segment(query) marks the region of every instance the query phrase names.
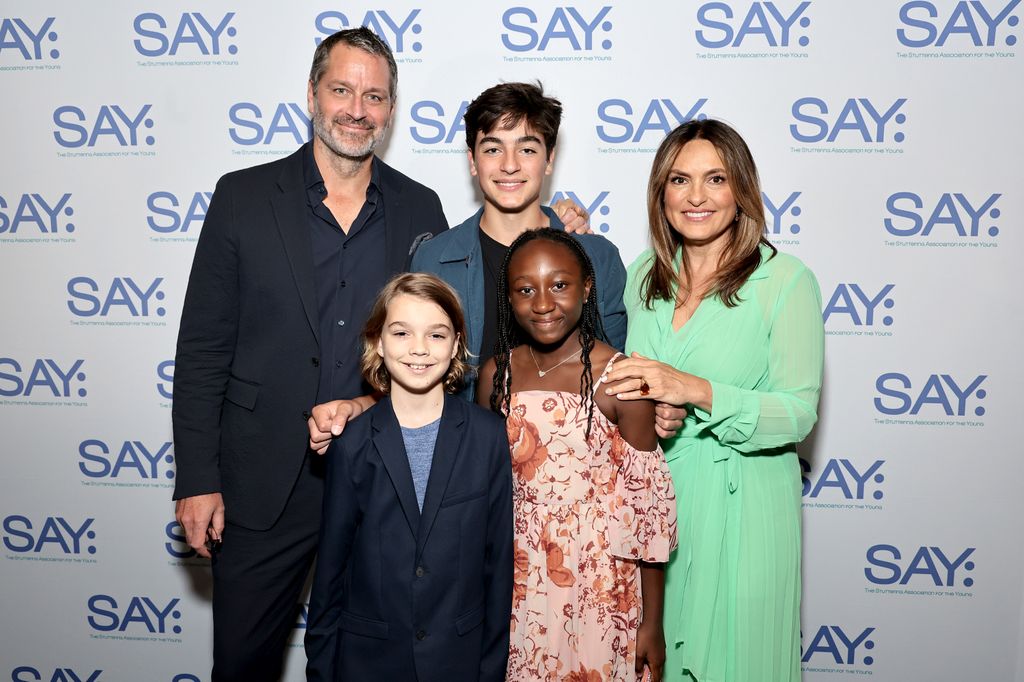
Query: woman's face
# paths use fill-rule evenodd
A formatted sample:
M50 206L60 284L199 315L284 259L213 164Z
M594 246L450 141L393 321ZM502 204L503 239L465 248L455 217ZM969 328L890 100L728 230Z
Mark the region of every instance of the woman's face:
M738 209L723 160L712 143L701 138L686 143L679 151L674 161L663 190L663 208L668 222L681 237L685 246L724 246L735 223Z
M525 244L515 252L508 265L508 294L513 313L519 326L540 345L551 346L561 343L577 328L590 287L590 282L584 278L579 262L568 246L543 239L536 239Z

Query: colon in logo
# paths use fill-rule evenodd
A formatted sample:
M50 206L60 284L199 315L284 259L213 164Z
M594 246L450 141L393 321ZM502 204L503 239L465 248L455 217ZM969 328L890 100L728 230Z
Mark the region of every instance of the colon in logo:
M26 193L9 202L1 195L0 198L0 235L5 233L15 235L19 229L48 234L58 234L62 228L67 233L75 232L75 225L67 219L74 215L74 209L71 203L72 193L65 193L54 199L37 193ZM12 209L9 213L6 209Z
M832 104L816 97L802 97L793 102L791 112L794 122L789 127L792 138L801 143L835 142L876 144L891 141L902 143L907 135L896 127L906 124L907 116L901 110L907 102L907 98L899 98L891 102L873 101L867 98L850 98L839 104Z
M155 139L153 135L142 136L143 129L152 129L156 123L151 116L152 104L146 104L137 109L112 104L100 106L94 113L73 105L66 105L58 107L54 110L52 118L56 128L53 132L54 139L61 147L75 149L83 147L92 148L102 143L123 148L131 148L155 145Z
M166 314L166 309L153 303L165 299L166 295L161 288L164 278L158 277L149 282L137 281L130 277L113 277L109 284L95 280L86 276L78 276L70 279L67 284L67 291L70 297L67 301L68 309L77 317L96 317L105 318L114 313L122 312L133 318L162 317Z
M236 55L239 49L234 42L226 43L224 39L237 37L237 28L232 24L236 14L232 12L216 17L198 12L186 12L176 16L165 17L155 12L145 12L134 17L133 26L136 37L133 42L135 50L141 55L147 57L157 57L186 55L194 57L200 56L217 57L226 54Z
M895 31L899 43L906 48L941 48L947 46L984 48L1004 44L1011 47L1017 43L1018 38L1015 32L1020 24L1018 8L1022 0L996 0L961 0L951 6L947 3L936 4L927 0L912 0L901 5L898 12L899 28Z
M85 397L88 391L84 385L86 374L82 369L86 360L80 359L72 361L70 365L51 358L34 359L24 364L13 358L0 358L0 396L9 398L13 397L38 398L42 393L47 397L60 398Z
M848 632L838 625L822 625L813 633L808 644L801 647L801 662L805 664L818 665L860 665L871 666L874 662L873 652L876 643L870 638L876 630L872 626L859 631L853 630Z
M662 98L635 103L622 99L610 99L602 101L598 106L597 115L599 122L595 129L599 139L603 142L613 144L640 143L648 133L655 133L658 143L675 128L684 123L694 119L703 120L708 116L701 111L708 102L708 98L701 98L688 105L680 105L670 99Z
M886 478L881 470L886 460L876 460L866 466L860 466L848 459L828 459L816 471L812 471L812 465L801 457L800 464L802 471L802 494L804 498L816 499L823 498L841 498L848 501L865 501L870 493L870 498L877 501L884 497L882 486Z
M828 324L830 319L837 318L849 321L855 327L871 327L879 323L884 326L891 326L895 320L890 313L895 305L895 299L893 295L894 284L884 284L880 288L854 283L839 283L827 302L823 311L823 322Z
M506 30L501 35L502 44L509 51L519 53L535 51L543 52L552 48L575 52L610 51L613 45L611 38L613 25L609 18L612 6L596 8L579 8L571 6L558 7L538 11L528 6L514 6L505 10L502 15L502 27Z
M92 479L146 481L154 481L174 478L172 442L168 441L162 443L156 448L149 446L139 440L126 440L119 444L113 442L109 445L102 440L94 439L82 440L79 446L79 469L84 476Z
M58 34L54 29L56 17L47 17L39 23L29 19L14 17L0 19L0 60L5 60L9 55L13 55L25 62L39 62L47 59L56 60L60 58L60 51L57 46Z
M703 47L711 49L748 47L753 45L759 48L772 47L790 47L794 41L801 47L809 46L810 39L806 32L812 23L806 12L812 3L808 1L796 3L772 2L756 2L744 3L719 1L702 3L697 9L696 18L700 28L695 31L696 41Z
M590 221L596 224L597 229L603 233L609 232L611 228L607 222L603 222L611 212L608 200L611 191L600 191L596 195L591 194L587 195L569 190L565 191L558 191L553 194L549 205L553 205L562 199L569 199L585 209L590 217Z
M768 220L768 229L770 233L777 236L786 233L795 235L800 233L802 225L788 220L799 217L802 213L802 208L797 202L803 192L790 192L782 201L774 200L766 193L762 192L762 198Z
M923 383L913 381L910 376L897 372L888 372L878 376L875 385L877 394L874 398L875 409L882 414L890 416L929 414L948 417L965 417L971 410L975 416L984 416L986 409L981 403L987 396L987 391L982 386L988 375L976 375L965 380L956 378L949 374L930 374Z
M411 49L412 52L420 52L423 48L422 42L414 38L420 35L423 27L417 20L422 9L414 9L404 14L393 9L389 10L368 10L358 25L369 28L388 44L397 57ZM320 35L316 38L317 46L325 38L338 31L352 26L348 16L340 11L331 10L322 12L315 17L315 28Z
M948 551L936 546L922 546L903 552L897 546L888 544L877 544L868 548L866 554L867 565L863 571L869 582L879 585L898 585L905 586L912 583L916 586L921 584L937 587L974 586L974 578L969 575L975 568L975 562L969 559L977 548L969 547L962 550Z
M86 518L83 522L71 521L61 516L50 516L36 523L25 515L9 515L3 519L3 544L8 551L20 554L77 556L96 553L96 546L91 541L96 540L96 532L93 528L95 518Z
M943 193L936 199L927 200L914 192L902 191L891 194L886 201L887 216L884 220L885 229L891 235L898 237L929 237L933 231L942 238L959 237L977 237L985 233L990 237L996 237L1000 230L996 222L1002 215L997 203L1003 195L998 193L969 198L965 193Z
M180 598L173 598L168 601L156 600L146 596L132 596L120 603L113 596L97 594L89 597L87 603L88 614L87 621L91 629L104 633L112 632L156 635L179 634L183 631L180 622L182 615L178 607Z

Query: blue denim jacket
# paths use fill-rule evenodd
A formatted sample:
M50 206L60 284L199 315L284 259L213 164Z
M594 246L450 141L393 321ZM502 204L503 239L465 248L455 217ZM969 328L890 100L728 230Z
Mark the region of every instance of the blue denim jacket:
M474 356L479 356L484 320L484 267L478 234L483 208L464 222L421 243L413 256L410 270L435 274L452 286L460 296L465 310L469 351ZM591 234L574 234L575 238L583 245L595 268L599 309L608 343L621 351L624 347L626 334L626 312L623 301L626 273L616 246L604 237ZM467 379L467 387L459 394L469 400L474 400L476 379L475 374ZM551 228L562 228L563 224L549 207L541 207L550 220Z

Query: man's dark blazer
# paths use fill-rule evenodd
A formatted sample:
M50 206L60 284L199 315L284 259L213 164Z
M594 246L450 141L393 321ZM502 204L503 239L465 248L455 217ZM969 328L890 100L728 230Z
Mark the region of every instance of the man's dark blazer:
M320 376L319 326L302 148L285 159L225 175L217 184L195 252L180 325L175 366L172 414L176 462L175 499L213 492L222 492L228 521L255 530L267 530L281 514L305 457L308 434L305 413L315 404ZM380 282L406 269L416 236L448 229L437 194L377 160L385 213L387 270ZM378 291L367 288L364 296L371 301Z
M338 680L384 680L430 682L503 682L508 654L513 571L513 534L510 454L503 418L450 394L445 399L423 506L420 514L399 424L387 397L351 423L326 454L328 470L317 567L308 615L306 641L308 680L322 682Z

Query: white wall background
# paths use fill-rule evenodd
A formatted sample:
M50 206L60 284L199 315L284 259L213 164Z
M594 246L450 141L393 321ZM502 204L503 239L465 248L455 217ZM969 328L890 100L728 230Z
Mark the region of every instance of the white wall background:
M807 463L805 505L804 680L820 681L868 674L880 680L1024 680L1022 597L1024 593L1024 460L1014 432L1024 372L1015 351L1024 323L1011 253L1021 253L1022 55L1024 5L1018 0L623 2L412 3L128 2L85 3L6 0L0 10L0 139L5 159L0 166L0 368L1 518L0 680L208 681L211 647L208 566L188 553L173 522L169 399L176 329L192 254L209 196L220 174L289 154L307 135L305 78L316 39L345 25L370 24L391 43L400 64L400 91L395 125L382 157L439 192L452 225L468 216L478 203L466 166L459 106L498 80L540 80L566 107L550 194L571 194L592 210L594 226L617 244L627 265L647 244L644 192L654 148L676 121L703 114L726 119L744 134L760 165L774 242L815 269L826 301L827 366L820 425L801 451ZM301 623L298 619L287 679L302 680Z

